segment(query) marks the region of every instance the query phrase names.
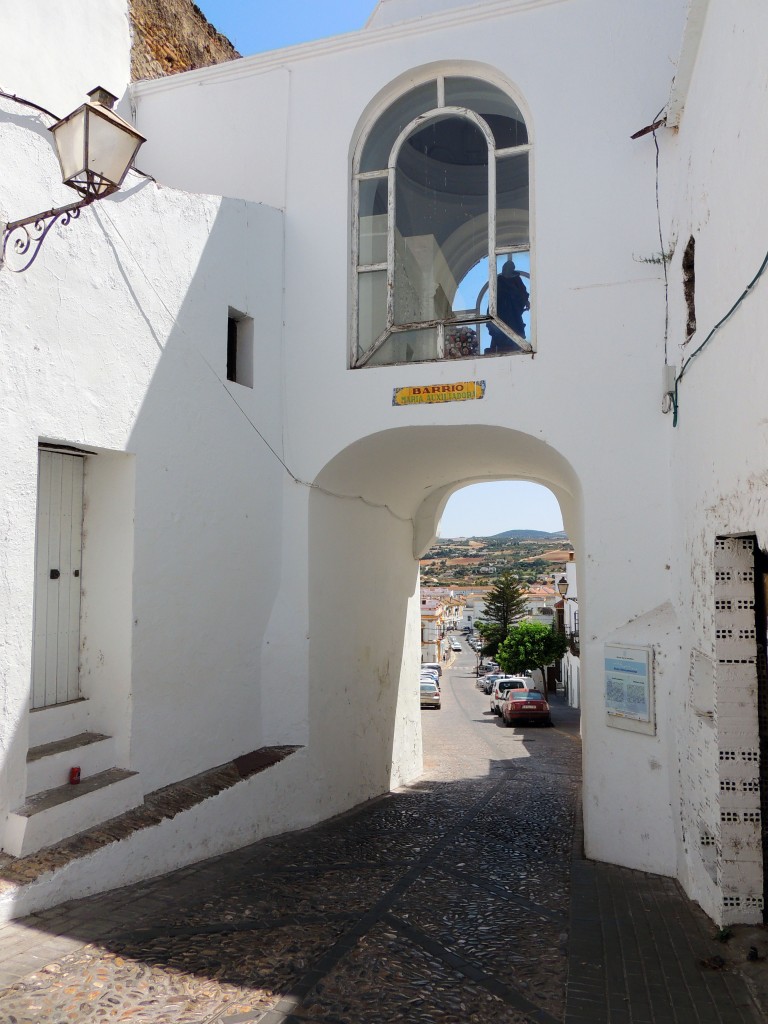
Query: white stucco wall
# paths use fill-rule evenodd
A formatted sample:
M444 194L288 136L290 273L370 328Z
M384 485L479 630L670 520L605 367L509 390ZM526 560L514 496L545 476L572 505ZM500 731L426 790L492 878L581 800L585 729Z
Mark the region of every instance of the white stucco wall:
M8 653L0 744L5 754L4 811L23 801L30 665L38 439L61 442L94 452L86 459L81 676L83 695L89 698L91 728L114 734L122 765L139 771L145 792L261 746L260 649L279 582L280 552L270 537L280 524L282 466L267 445L280 449L281 214L267 207L175 192L132 174L119 196L83 211L78 221L52 230L34 266L21 275L0 270L0 327L7 370L3 375L2 426L7 455L2 464L3 612ZM63 191L43 117L8 100L1 105L3 205L8 211L46 209ZM251 314L256 322L257 381L253 390L226 381L226 332L229 307Z
M659 411L663 337L663 294L658 267L640 261L658 250L652 152L628 139L666 102L684 14L676 5L658 4L651 19L646 6L564 2L490 6L467 33L465 11L445 10L441 19L386 26L345 37L134 88L139 127L149 138L146 163L170 181L210 181L230 195L283 197L286 213L285 340L286 457L293 473L305 481L325 479L321 468L366 435L372 449L340 489L389 506L404 518L418 516L424 499L473 479L518 475L555 484L534 444L542 442L569 463L571 516L584 569L582 623L584 679L594 673L595 685L583 686L587 837L589 854L673 875L677 854L669 784L668 685L659 680L659 737L650 740L605 729L600 682L603 640L632 618L649 613L670 598L668 424ZM351 150L366 121L391 95L434 72L486 76L509 89L529 116L532 141L535 290L537 357L347 371L349 175ZM253 98L247 124L262 124L257 103L269 89L275 109L290 108L287 146L268 112L260 142L270 161L250 161L250 131L229 137L229 167L196 135L176 132L177 111L201 101L208 120ZM475 378L488 380L485 400L461 405L393 409L392 387ZM473 449L442 464L419 432L443 429L452 440L471 428L479 431ZM500 424L536 440L503 458L483 455L490 441L481 430ZM407 427L408 444L394 445L383 466L376 437ZM629 779L645 778L627 797L613 769L619 758ZM384 660L390 638L351 637L352 645L382 644L375 661ZM632 588L616 588L615 565L628 563ZM542 55L557 54L558 75L542 75ZM418 537L432 533L440 510L430 512ZM303 585L298 575L294 606L303 605ZM552 417L550 395L567 395ZM372 523L368 547L375 546L379 528ZM374 576L364 577L360 590L378 585ZM661 760L663 771L649 769L649 760Z
M716 536L756 533L761 549L768 547L768 450L764 413L765 322L768 314L767 281L763 277L736 313L688 367L679 386L679 418L676 430L671 424L674 533L673 565L676 601L685 612L680 619L683 660L677 686L687 694L688 715L681 718L682 837L680 872L689 891L714 918L761 920L760 906L746 905L751 893L763 890L759 874L760 852L746 832L741 836L741 850L752 848L748 865L739 865L720 822L720 811L730 806L721 793L718 750L755 748L757 720L753 687L736 706L732 669L717 662L714 595ZM678 133L660 133L662 200L666 237L677 245L670 268L671 360L679 368L732 306L761 265L768 247L768 213L762 200L768 135L762 113L762 98L768 85L766 50L768 14L762 4L749 2L736 8L717 0L710 3L688 90L674 99L682 108ZM691 235L696 238L695 291L697 331L686 345L681 256ZM704 869L700 835L708 829L718 836L719 889L715 879L713 850L712 877ZM742 908L723 908L723 895L744 898ZM700 717L705 711L714 712L714 722ZM685 787L692 775L699 785Z
M29 99L62 118L86 100L86 93L99 84L121 98L130 80L130 31L127 0L78 0L75 8L58 0L40 0L19 4L9 0L0 0L0 90Z
M689 842L694 803L717 795L717 732L703 735L691 712L691 651L714 660L713 545L717 533L755 532L768 545L764 483L768 475L761 402L763 297L759 287L680 383L680 425L660 412L665 313L658 249L654 139L629 140L666 103L680 47L687 3L545 0L457 5L388 1L363 32L133 87L139 129L149 138L140 162L166 185L131 177L125 191L50 237L34 271L17 277L0 270L0 329L11 366L0 414L7 449L0 482L0 518L6 538L0 593L9 676L0 735L7 807L23 796L31 629L37 441L42 437L94 448L86 545L91 581L84 600L84 686L147 791L268 743L300 743L306 750L263 791L259 807L231 841L317 820L410 779L420 770L417 558L430 543L449 494L474 480L520 478L545 483L557 495L578 559L586 849L592 857L677 876L714 918L723 919L722 893ZM532 141L533 287L537 356L348 370L350 167L356 139L394 95L437 72L485 77L508 90L526 113ZM697 233L697 314L701 325L714 324L750 278L764 256L760 171L767 142L761 121L766 15L756 2L738 9L713 0L676 135L660 132L662 221L667 243L678 240L671 273L669 359L680 364L683 314L678 261L689 233ZM41 116L7 101L0 105L0 216L14 217L66 200ZM656 731L650 736L613 728L606 722L602 686L604 643L648 644L655 659ZM226 318L230 306L255 318L254 389L225 382ZM483 401L394 408L392 387L485 379ZM194 856L194 836L181 823L169 832L155 867ZM242 792L200 812L212 832L243 812ZM122 4L103 5L104 27L119 50ZM224 193L230 201L175 190Z

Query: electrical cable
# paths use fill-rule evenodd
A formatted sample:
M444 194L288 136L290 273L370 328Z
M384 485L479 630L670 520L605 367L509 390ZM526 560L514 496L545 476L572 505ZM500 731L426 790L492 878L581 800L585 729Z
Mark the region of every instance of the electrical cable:
M279 463L294 482L299 485L338 499L358 501L371 508L385 511L394 518L403 523L415 526L413 518L400 515L387 504L374 502L360 494L346 494L325 488L315 482L304 480L296 475L262 433L236 399L194 340L187 335L198 355L232 402L268 450ZM178 321L142 267L105 206L99 206L100 210L107 218L147 284L153 292L172 323L179 327ZM186 333L182 327L182 333Z
M35 103L17 95L8 92L0 88L0 96L29 107L38 111L57 121L61 120L58 116L45 108ZM138 174L155 182L157 179L152 175L143 171L136 167L132 167L131 170Z
M280 464L295 483L320 492L328 496L346 500L359 501L369 507L386 511L393 517L403 523L414 525L412 517L401 516L386 504L373 502L362 495L351 495L332 491L314 482L306 481L296 476L258 428L232 394L214 368L205 357L199 347L195 346L198 354L233 403L269 451ZM176 322L175 318L133 254L106 207L100 207L124 245L143 277L170 318L172 322ZM55 114L40 105L1 89L0 96L36 110L55 120L61 120ZM151 175L134 167L133 171L156 183L156 179Z
M679 385L689 365L703 350L707 346L714 336L736 311L752 290L757 282L762 276L768 267L768 254L767 252L757 272L725 315L717 322L704 339L696 348L683 362L680 370L675 379L675 389L672 397L673 409L673 427L678 425L678 391Z
M25 99L14 94L9 93L4 90L0 89L0 96L6 98L10 99L22 105L28 106L41 112L52 118L53 120L58 121L60 118L45 108L31 101Z
M736 311L768 268L768 252L759 269L728 311L712 328L704 339L683 361L680 369L675 378L673 391L665 396L662 405L662 411L669 412L671 407L673 414L673 428L679 424L679 386L689 365L705 348L720 329ZM652 133L655 147L655 185L657 216L661 261L664 275L665 295L664 364L668 366L669 302L668 258L665 252L660 207L660 151L657 135L657 129L665 124L665 119L659 120L665 107L661 107L651 125L631 137L636 138L643 134Z
M660 189L659 185L660 171L660 149L657 136L657 127L666 122L658 122L664 108L663 106L653 120L652 132L655 149L655 197L657 213L657 222L660 246L660 253L664 276L665 298L664 356L664 364L667 365L668 361L669 308L669 299L668 260L665 250L664 245L660 207Z

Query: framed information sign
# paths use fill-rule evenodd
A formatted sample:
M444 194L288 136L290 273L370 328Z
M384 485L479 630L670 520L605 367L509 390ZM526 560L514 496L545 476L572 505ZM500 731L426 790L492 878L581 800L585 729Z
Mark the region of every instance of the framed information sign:
M628 645L616 645L606 644L604 650L605 706L608 724L614 727L655 735L655 716L653 682L653 665L652 648Z

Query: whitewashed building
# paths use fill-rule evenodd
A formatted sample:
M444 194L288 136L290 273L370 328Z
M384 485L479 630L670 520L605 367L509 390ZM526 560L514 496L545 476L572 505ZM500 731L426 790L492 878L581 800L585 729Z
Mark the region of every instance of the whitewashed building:
M443 662L447 645L446 640L445 606L440 598L422 591L420 599L421 649L420 664Z
M465 603L462 609L462 616L459 622L459 627L463 629L466 627L473 630L476 622L483 619L485 612L485 593L481 593L472 591L465 594Z
M0 0L0 219L11 221L68 201L47 131L51 118L18 98L64 115L98 83L123 97L119 110L146 136L137 174L67 227L53 229L29 271L0 270L0 336L3 348L0 610L3 636L2 847L19 855L71 831L74 811L35 822L30 801L56 781L33 770L29 751L87 734L108 737L92 772L117 771L79 825L140 802L144 795L265 746L298 746L293 756L188 811L76 862L15 894L6 915L144 876L280 830L305 826L417 776L420 770L418 558L430 545L449 494L479 479L531 479L553 489L578 556L585 840L588 856L675 877L717 922L761 920L765 886L761 815L766 812L765 554L768 549L768 451L762 393L767 307L762 169L768 149L762 106L768 75L768 10L752 0L382 0L362 32L129 86L127 0L14 5Z
M568 704L572 707L580 708L580 687L581 669L578 592L578 583L575 560L571 559L566 564L562 573L555 576L556 586L562 582L563 593L559 610L562 617L562 627L567 637L569 646L560 664L560 680L563 686Z
M554 586L548 583L535 583L524 592L525 602L524 616L526 620L540 624L551 626L555 620L555 606L558 600L558 594Z

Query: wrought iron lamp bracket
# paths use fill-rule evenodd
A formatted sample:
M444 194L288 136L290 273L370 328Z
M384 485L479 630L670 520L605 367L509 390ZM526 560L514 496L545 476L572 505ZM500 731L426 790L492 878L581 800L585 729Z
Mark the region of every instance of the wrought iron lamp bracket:
M2 225L2 248L0 252L0 267L6 267L10 272L18 273L26 270L33 264L46 237L53 226L58 222L63 226L67 226L72 220L78 218L81 209L89 205L101 196L89 195L77 202L53 209Z

